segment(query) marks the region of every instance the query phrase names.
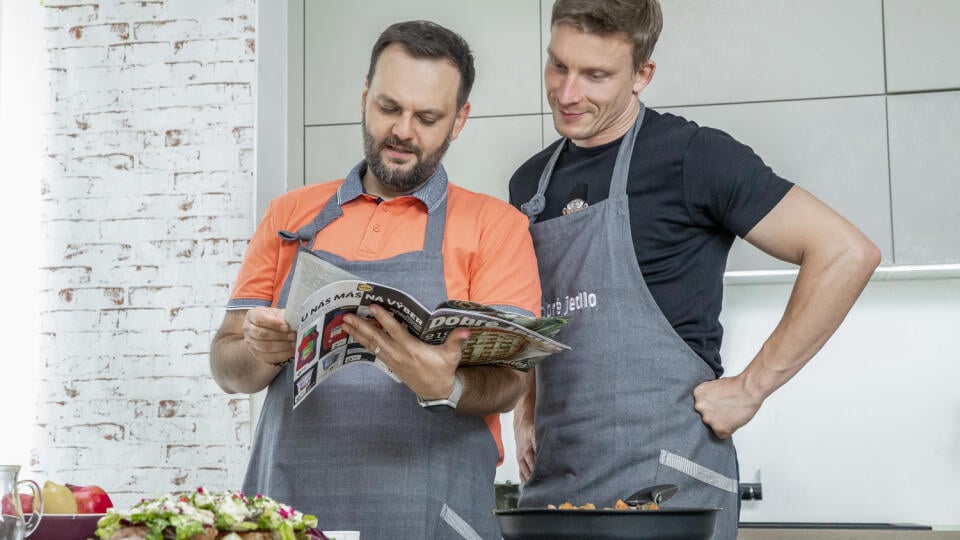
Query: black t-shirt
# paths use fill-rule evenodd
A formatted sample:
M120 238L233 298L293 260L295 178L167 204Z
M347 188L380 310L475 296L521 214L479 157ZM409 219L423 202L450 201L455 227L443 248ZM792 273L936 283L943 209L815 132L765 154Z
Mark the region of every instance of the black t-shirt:
M634 146L627 186L632 238L639 266L651 294L680 337L720 376L723 371L719 353L723 330L719 320L722 303L723 275L734 235L744 237L785 195L793 184L775 174L751 149L720 130L703 127L674 115L647 109ZM560 216L571 195L580 195L586 186L586 201L591 205L607 198L620 139L604 145L584 149L567 141L546 192L546 207L538 222ZM510 180L510 202L518 207L534 195L542 171L560 140L523 163Z

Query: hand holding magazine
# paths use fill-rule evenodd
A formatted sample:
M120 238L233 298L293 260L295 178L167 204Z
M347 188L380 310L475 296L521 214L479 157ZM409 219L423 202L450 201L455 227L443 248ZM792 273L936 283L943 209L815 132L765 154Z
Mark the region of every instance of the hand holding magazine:
M460 366L500 365L526 371L551 354L570 349L552 338L568 320L562 317L537 318L507 313L473 302L454 300L441 303L433 312L399 289L357 279L335 281L324 286L309 296L301 305L297 324L290 323L298 329L293 402L295 407L321 382L339 369L356 362L372 363L392 376L389 370L375 355L352 340L342 327L343 316L350 313L373 320L369 307L373 303L385 308L406 326L410 333L428 344L442 344L453 329L464 327L471 328L471 336L464 342Z

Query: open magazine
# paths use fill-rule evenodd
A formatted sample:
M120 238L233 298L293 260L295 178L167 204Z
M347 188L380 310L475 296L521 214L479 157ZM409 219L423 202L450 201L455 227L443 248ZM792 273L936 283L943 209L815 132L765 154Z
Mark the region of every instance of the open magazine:
M288 304L288 322L298 330L293 393L294 409L321 382L339 369L354 363L366 363L375 365L393 377L389 369L371 352L352 340L342 327L343 316L350 313L373 320L368 306L375 304L382 306L405 324L410 333L426 343L442 344L452 330L461 327L471 328L471 336L465 341L460 365L501 365L524 371L529 370L547 356L570 348L552 339L568 320L563 317L530 317L500 311L478 303L450 299L431 311L414 298L396 288L357 279L331 281L309 295L300 306L296 324L290 321ZM305 253L301 258L313 256Z

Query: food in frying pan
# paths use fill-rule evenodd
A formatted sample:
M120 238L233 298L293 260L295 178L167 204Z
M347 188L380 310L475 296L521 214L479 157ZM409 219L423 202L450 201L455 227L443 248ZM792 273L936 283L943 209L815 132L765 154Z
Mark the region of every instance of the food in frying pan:
M653 502L631 506L626 503L621 499L617 499L614 508L606 507L602 509L607 510L659 510L658 504ZM597 509L595 503L586 503L580 506L576 506L569 502L565 502L558 506L551 504L546 505L548 509L569 510L593 510Z
M569 502L565 502L557 506L550 504L546 505L548 509L573 510L579 509L584 510L593 510L597 507L592 503L587 503L580 506L576 506Z
M249 498L239 492L210 493L199 487L195 492L163 495L152 499L144 499L129 509L121 511L113 507L99 520L96 535L100 540L215 540L325 540L325 536L314 528L317 524L316 518L297 511L268 497L257 495Z

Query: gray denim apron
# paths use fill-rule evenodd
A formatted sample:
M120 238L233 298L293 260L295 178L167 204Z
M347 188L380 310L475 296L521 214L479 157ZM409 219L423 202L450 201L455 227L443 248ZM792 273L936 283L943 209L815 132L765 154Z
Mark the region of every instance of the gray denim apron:
M338 371L319 386L296 410L292 409L292 364L288 364L271 383L262 411L244 484L245 493L262 493L317 516L321 530L360 530L362 539L451 539L500 538L499 530L492 511L495 507L494 480L499 451L483 418L421 409L413 392L371 365L355 365ZM429 213L423 250L376 261L349 261L328 252L314 251L322 258L365 279L402 288L430 308L446 299L441 249L446 215L446 194L441 204ZM317 232L343 213L334 195L313 222L295 233L280 233L287 240L311 246ZM284 287L278 305L285 305L289 282ZM438 173L446 185L445 174L441 167Z
M548 359L536 368L536 404L535 409L536 465L522 490L518 505L529 509L568 501L578 505L590 502L604 508L648 485L674 483L681 489L664 507L721 507L715 539L735 539L739 508L737 460L733 441L717 439L694 409L693 390L698 384L715 378L713 371L676 333L651 296L634 255L626 190L630 160L646 109L641 105L640 116L620 144L607 199L584 209L530 226L541 275L545 315L569 315L570 321L558 337L573 349ZM536 196L521 208L533 220L543 209L543 197L557 160L568 141L562 141L543 171Z

